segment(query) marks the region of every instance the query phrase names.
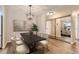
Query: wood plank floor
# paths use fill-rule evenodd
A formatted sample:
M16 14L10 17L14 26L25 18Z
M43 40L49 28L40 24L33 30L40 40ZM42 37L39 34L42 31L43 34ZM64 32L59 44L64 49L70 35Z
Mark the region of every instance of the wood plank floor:
M44 53L49 54L75 54L79 53L79 43L77 43L73 45L70 44L60 40L52 39L48 39L48 50L50 50ZM0 49L0 54L16 54L15 51L16 53L15 49L16 51L15 47L16 49L15 44L15 43L16 42L12 41L14 43L9 43L6 47L5 49Z
M5 48L1 49L0 50L0 54L14 54L16 51L15 41L13 39L12 42L8 43Z
M52 53L56 53L60 54L65 53L66 55L66 53L68 54L71 53L69 54L74 53L79 53L79 43L77 43L73 45L70 44L62 41L60 40L53 39L49 39L48 48L51 54Z

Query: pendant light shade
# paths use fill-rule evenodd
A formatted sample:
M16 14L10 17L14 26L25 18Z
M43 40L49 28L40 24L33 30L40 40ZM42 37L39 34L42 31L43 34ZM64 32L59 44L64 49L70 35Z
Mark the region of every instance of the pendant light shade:
M28 20L32 20L33 19L32 10L31 12L32 8L32 5L29 5L29 8L27 16Z

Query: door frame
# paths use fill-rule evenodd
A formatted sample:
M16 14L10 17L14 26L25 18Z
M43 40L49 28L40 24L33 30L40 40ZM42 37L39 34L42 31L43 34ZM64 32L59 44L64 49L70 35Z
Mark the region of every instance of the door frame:
M0 49L2 49L3 45L3 16L1 16L1 45Z

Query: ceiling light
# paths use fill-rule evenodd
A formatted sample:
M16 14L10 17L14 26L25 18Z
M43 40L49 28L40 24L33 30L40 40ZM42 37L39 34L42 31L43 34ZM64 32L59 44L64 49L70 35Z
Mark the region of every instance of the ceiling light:
M51 16L55 14L55 12L54 11L50 11L46 14L49 16Z

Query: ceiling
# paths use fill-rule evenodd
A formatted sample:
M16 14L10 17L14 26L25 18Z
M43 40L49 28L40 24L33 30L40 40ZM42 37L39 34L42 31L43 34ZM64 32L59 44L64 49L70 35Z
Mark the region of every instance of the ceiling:
M32 14L36 16L38 15L45 14L51 10L53 10L57 13L64 13L65 12L70 13L74 10L79 10L79 5L32 5ZM10 9L14 10L14 11L18 10L16 11L20 10L20 12L23 11L27 14L28 10L28 5L8 5Z

